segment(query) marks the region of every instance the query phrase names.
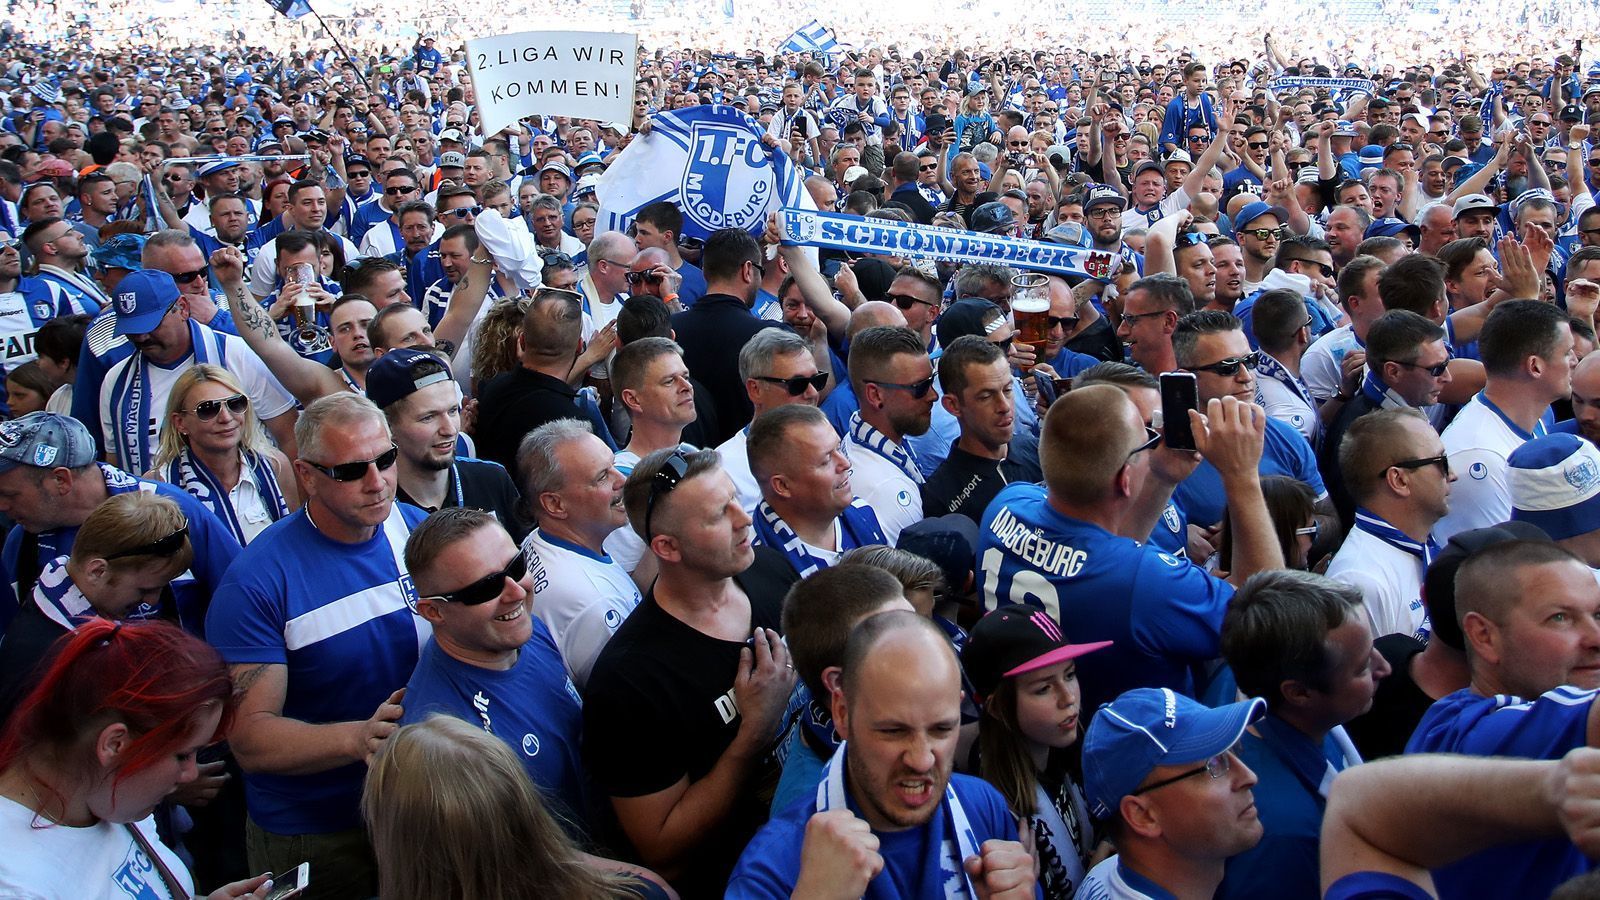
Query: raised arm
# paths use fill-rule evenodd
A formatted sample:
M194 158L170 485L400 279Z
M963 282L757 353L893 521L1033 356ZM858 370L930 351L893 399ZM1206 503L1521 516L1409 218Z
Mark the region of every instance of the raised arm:
M324 365L301 356L282 340L276 325L261 304L253 298L243 282L244 258L235 247L223 247L212 253L210 263L225 295L239 335L262 360L277 379L301 404L308 405L321 397L349 388L335 372Z

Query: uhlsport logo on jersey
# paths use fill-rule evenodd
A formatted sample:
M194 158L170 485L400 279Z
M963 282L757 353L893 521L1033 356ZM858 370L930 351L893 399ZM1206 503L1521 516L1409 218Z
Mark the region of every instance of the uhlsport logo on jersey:
M697 121L692 124L689 139L689 158L680 187L683 209L690 219L709 231L727 228L750 230L761 222L774 191L774 174L768 150L750 130L714 121Z

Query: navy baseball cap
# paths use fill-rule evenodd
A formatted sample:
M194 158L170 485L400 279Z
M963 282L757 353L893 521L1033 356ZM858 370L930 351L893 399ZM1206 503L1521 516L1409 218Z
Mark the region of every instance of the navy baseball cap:
M1092 817L1104 820L1115 814L1122 798L1134 792L1156 767L1199 764L1235 746L1250 723L1265 714L1266 702L1259 697L1211 709L1168 688L1139 688L1125 692L1115 700L1101 706L1086 731L1083 749L1084 788Z
M134 334L147 334L155 330L181 295L176 283L170 274L158 270L140 269L126 276L118 285L114 303L116 318L114 333L119 336Z
M1286 210L1282 207L1269 204L1263 201L1253 201L1241 209L1234 219L1234 230L1236 234L1248 228L1249 224L1263 215L1272 215L1278 219L1280 226L1287 224L1289 216Z
M1421 232L1418 226L1395 217L1386 217L1373 220L1364 233L1364 238L1379 237L1391 237L1409 233L1412 238L1414 244L1420 240Z
M77 469L95 462L96 453L93 439L85 426L69 416L40 411L0 423L0 474L21 466Z
M1125 210L1127 206L1127 198L1112 186L1103 184L1095 184L1088 187L1084 194L1083 209L1086 214L1093 207L1106 203L1111 203L1117 206L1119 210Z
M977 522L961 514L948 514L923 519L904 528L897 539L897 549L916 554L938 565L943 576L947 590L953 595L958 596L966 592L969 577L973 575L976 550L979 540Z
M436 354L422 349L404 348L389 350L377 358L368 370L366 396L382 410L417 391L435 384L452 381L453 375L447 362Z
M974 335L986 338L1000 328L1005 323L1005 314L997 305L986 299L976 297L962 298L949 306L939 317L936 324L937 337L941 346L948 347L960 336Z
M1496 525L1457 533L1434 557L1424 576L1422 597L1432 630L1432 640L1441 640L1445 646L1464 652L1465 640L1456 616L1455 577L1461 565L1473 555L1491 546L1512 541L1531 541L1550 542L1551 538L1536 526L1526 522L1513 520Z

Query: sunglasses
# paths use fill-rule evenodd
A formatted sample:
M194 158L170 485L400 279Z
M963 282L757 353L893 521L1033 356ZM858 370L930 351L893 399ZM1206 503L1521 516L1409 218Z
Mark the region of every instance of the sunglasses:
M1055 316L1051 315L1046 317L1049 328L1061 327L1066 331L1070 331L1077 327L1080 321L1080 317L1076 316Z
M1192 143L1210 143L1212 139L1209 135L1188 135L1187 140Z
M172 557L181 550L188 538L188 528L187 525L155 541L107 555L104 559L108 561L139 556Z
M347 177L351 179L366 178L371 178L371 172L364 170L347 170Z
M1431 366L1424 366L1414 363L1395 360L1396 364L1408 368L1426 371L1429 375L1436 378L1443 376L1448 369L1448 361Z
M396 186L392 187L386 187L384 191L386 195L404 195L417 192L418 188L415 186Z
M637 285L642 283L654 285L662 282L663 275L650 271L643 272L631 272L627 273L626 278L627 283L631 285Z
M1281 227L1274 229L1263 228L1243 230L1241 234L1251 236L1261 241L1274 240L1278 239L1282 236L1284 229Z
M1128 455L1129 458L1141 452L1152 449L1158 445L1161 440L1161 433L1148 426L1145 426L1145 440L1139 445L1132 449Z
M1411 470L1415 470L1432 466L1438 466L1444 476L1448 477L1451 471L1447 455L1442 454L1432 457L1404 460L1393 463L1390 467Z
M1436 138L1448 138L1450 132L1446 131L1430 131L1429 136Z
M820 392L826 385L831 373L822 372L812 376L796 376L784 379L768 376L755 376L756 380L764 382L783 386L789 396L801 396L809 386Z
M337 482L348 482L360 480L366 476L370 467L375 466L379 472L386 471L395 465L398 455L398 447L392 444L388 450L373 459L356 461L326 466L301 458L310 467Z
M232 415L236 417L243 415L249 407L249 400L244 394L237 394L230 397L200 401L191 410L180 410L180 412L192 413L199 420L203 422L215 419L219 414L224 405Z
M937 171L937 162L932 164L919 165L919 171L926 172Z
M1296 262L1317 267L1324 277L1332 277L1334 273L1333 267L1329 264L1304 258L1295 257L1285 261L1288 262Z
M681 446L664 460L662 465L654 474L651 481L644 519L644 536L647 542L653 537L651 525L654 510L659 499L674 490L686 476L689 462L684 450Z
M898 383L866 380L866 383L877 385L884 388L889 388L908 392L913 398L920 399L926 396L932 388L935 380L934 376L930 376L915 383Z
M206 277L209 271L209 265L199 269L180 273L172 273L172 277L176 283L183 284L188 284L193 282L198 279Z
M464 220L470 217L474 217L483 212L483 206L474 205L472 206L460 207L445 211L444 215L449 215L460 220Z
M424 597L424 599L460 604L464 606L478 606L498 598L504 589L504 584L507 579L519 583L528 571L526 554L519 550L501 571L489 574L457 590Z
M915 306L919 304L927 306L931 308L938 308L938 305L906 294L890 293L886 295L887 299L897 307L903 311L909 311Z
M1256 351L1242 356L1227 358L1211 364L1188 367L1190 371L1199 372L1208 372L1227 377L1231 377L1237 375L1241 367L1253 371L1258 368L1260 361L1260 355Z

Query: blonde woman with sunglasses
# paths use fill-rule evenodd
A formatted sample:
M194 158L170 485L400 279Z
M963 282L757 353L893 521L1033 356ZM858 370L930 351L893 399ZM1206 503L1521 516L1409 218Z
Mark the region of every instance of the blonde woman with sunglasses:
M192 366L179 377L172 390L152 469L145 477L181 487L211 509L243 546L273 523L299 507L300 500L287 457L268 442L250 401L230 371L214 365L204 364Z

